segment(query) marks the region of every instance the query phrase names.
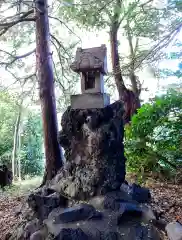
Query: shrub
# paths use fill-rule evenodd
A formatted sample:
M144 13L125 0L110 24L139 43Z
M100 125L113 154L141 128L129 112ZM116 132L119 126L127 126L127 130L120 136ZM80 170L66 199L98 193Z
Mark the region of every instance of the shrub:
M139 109L137 114L133 116L131 124L125 127L125 152L127 159L127 163L128 171L135 172L140 175L144 173L155 172L159 172L168 177L175 175L177 171L182 165L182 93L171 90L166 94L160 97L156 97L153 102L145 104Z

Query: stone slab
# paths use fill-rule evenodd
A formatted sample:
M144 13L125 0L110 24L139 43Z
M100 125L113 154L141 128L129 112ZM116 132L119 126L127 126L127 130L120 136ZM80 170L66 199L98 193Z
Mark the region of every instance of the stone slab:
M58 213L60 214L58 215L54 218L54 222L55 224L66 223L77 221L88 219L90 217L95 214L96 211L94 207L88 204L81 204L76 206L64 209Z
M110 96L108 94L104 93L86 93L82 94L76 95L71 95L71 108L74 109L92 109L103 108L109 105L110 103Z
M180 223L176 222L172 222L168 224L167 224L166 228L167 234L170 240L182 240L182 225Z

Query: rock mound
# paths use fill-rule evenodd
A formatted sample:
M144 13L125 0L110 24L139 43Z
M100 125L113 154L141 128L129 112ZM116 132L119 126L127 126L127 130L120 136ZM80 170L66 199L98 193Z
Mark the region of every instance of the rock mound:
M123 142L124 129L123 128L122 118L123 110L122 103L119 101L102 109L75 110L68 108L64 114L62 120L62 130L59 135L59 141L61 145L65 150L66 163L58 173L56 177L49 182L43 187L30 195L27 200L28 208L24 214L22 224L6 239L13 240L48 240L52 239L57 240L122 240L155 240L159 239L159 235L153 224L156 220L152 210L143 204L150 201L150 193L147 189L143 189L136 185L129 186L125 180L125 162Z
M119 101L102 109L95 109L77 110L69 108L63 115L61 124L62 126L62 130L59 135L59 141L62 147L65 149L66 165L56 179L56 183L60 179L58 190L63 192L70 197L84 200L96 195L103 194L109 191L117 190L125 179L125 162L123 142L123 137L124 133L122 120L123 110L122 103Z

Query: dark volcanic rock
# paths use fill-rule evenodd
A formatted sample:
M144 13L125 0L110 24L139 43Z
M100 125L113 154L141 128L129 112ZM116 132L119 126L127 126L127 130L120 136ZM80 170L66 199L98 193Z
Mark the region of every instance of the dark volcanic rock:
M62 192L69 197L83 200L99 194L103 194L110 191L119 189L121 184L125 179L125 161L123 143L123 138L124 132L122 120L123 110L122 102L118 101L102 109L75 110L68 108L66 112L63 115L61 124L62 126L62 130L59 134L59 141L61 145L65 150L65 155L67 162L66 166L62 170L59 177L60 181L54 180L55 190Z
M136 184L132 184L132 199L135 200L140 203L149 203L151 200L151 194L149 189L147 188L142 187Z
M119 210L121 207L121 203L131 203L138 204L136 201L132 200L131 196L129 196L126 192L118 191L114 191L107 193L107 194L94 197L89 200L89 204L93 205L95 208L100 209L109 209L115 211Z
M103 240L119 240L120 238L119 233L115 232L103 232L102 234L101 232L101 236L100 239Z
M30 236L30 240L44 240L45 238L45 237L41 231L42 230L40 230L35 232Z
M40 192L37 192L30 194L27 201L30 208L31 208L35 211L38 218L38 219L43 220L47 218L49 214L53 209L58 207L61 206L65 207L67 203L67 199L55 192L47 196L42 195L42 193Z
M67 228L63 228L60 233L55 239L56 240L87 240L88 238L88 236L80 229L79 228L75 229Z
M37 219L35 219L27 223L24 229L23 236L21 236L23 240L24 239L29 239L32 234L37 231L41 228L41 224L39 220Z
M160 236L156 229L151 225L153 224L147 224L137 223L133 224L131 223L129 224L127 223L120 227L119 233L120 232L122 236L123 237L119 239L126 240L160 240Z
M140 203L149 203L151 201L151 197L150 190L146 188L140 186L134 183L135 184L130 185L126 183L123 183L120 188L120 190L126 193L131 199L136 201Z
M54 222L55 224L66 223L88 219L94 217L95 214L96 216L96 211L94 207L88 204L82 204L72 207L60 210L59 213L56 217L55 215Z

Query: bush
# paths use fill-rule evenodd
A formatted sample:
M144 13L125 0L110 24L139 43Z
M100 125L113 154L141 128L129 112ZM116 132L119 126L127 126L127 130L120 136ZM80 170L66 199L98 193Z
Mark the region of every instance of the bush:
M167 94L160 97L156 97L153 102L144 105L139 109L137 114L133 116L131 124L125 127L125 152L127 159L127 163L128 171L136 172L138 175L142 175L143 173L156 172L161 173L167 177L170 177L175 175L182 165L182 99L182 93L170 90Z

